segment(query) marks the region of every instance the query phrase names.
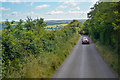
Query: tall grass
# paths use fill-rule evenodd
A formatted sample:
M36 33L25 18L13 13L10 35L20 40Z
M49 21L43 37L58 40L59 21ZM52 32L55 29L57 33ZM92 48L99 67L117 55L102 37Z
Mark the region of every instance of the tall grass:
M100 45L99 42L96 42L96 47L100 53L101 55L104 59L111 67L118 75L120 78L119 71L119 67L118 58L118 54L113 51L115 50L111 49L112 48L104 45Z
M9 77L13 78L11 77L17 78L21 78L19 77L26 78L50 78L56 69L61 65L64 60L69 54L71 50L74 46L78 40L80 36L81 35L76 34L78 35L75 35L68 40L67 42L61 44L65 44L64 45L59 47L56 49L56 53L49 52L48 54L48 52L44 52L35 57L34 55L30 55L29 57L26 57L26 61L27 59L28 61L22 65L25 65L18 71L14 71L10 72L13 74L8 74L9 76L7 77L11 78Z

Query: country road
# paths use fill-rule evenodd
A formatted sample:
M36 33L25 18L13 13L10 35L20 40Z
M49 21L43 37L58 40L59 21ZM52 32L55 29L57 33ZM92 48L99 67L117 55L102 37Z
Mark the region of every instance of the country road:
M87 45L87 44L82 45L81 42L81 38L80 36L79 40L72 50L71 52L60 67L58 68L52 76L51 78L117 78L117 75L115 73L103 59L99 53L96 49L95 45L90 39L90 44Z

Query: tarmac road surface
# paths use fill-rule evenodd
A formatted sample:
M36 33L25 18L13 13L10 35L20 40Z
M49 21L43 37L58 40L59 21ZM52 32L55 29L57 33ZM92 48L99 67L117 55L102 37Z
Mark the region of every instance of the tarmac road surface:
M93 44L91 40L90 39L90 44L81 44L81 36L79 40L77 43L74 47L71 52L60 67L58 68L52 76L51 78L116 78L118 77L115 73L103 59L99 53L96 49L95 44L94 46L94 42Z

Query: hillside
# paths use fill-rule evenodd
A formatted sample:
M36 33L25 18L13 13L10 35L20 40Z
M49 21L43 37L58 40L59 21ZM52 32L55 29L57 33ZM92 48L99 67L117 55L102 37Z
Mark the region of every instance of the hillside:
M47 20L49 21L44 21L48 24L46 25L50 25L63 24L67 24L71 22L73 20ZM83 23L87 20L85 19L79 19L81 20L76 20L82 23Z

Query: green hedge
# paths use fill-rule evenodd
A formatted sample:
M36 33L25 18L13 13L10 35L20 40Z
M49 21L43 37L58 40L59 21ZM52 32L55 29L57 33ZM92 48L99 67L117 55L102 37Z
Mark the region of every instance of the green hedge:
M113 51L114 55L118 55L118 57L115 57L119 59L120 57L120 2L98 2L100 1L96 2L96 5L95 3L93 8L92 6L90 13L89 11L88 16L91 19L89 19L84 23L85 29L87 29L88 32L92 39L96 41L99 41L100 44L104 46L106 46ZM120 75L120 67L118 71L117 73ZM120 62L118 62L119 66L120 66ZM109 54L108 52L107 54Z
M11 77L10 76L11 73L12 75L13 71L19 71L24 66L21 64L28 62L29 60L29 59L25 57L28 57L32 55L35 57L36 57L41 54L53 53L57 55L61 55L62 54L58 53L58 48L60 48L65 45L66 41L67 41L76 34L75 27L65 26L63 29L54 31L48 31L43 28L47 25L46 24L42 18L33 20L32 19L28 17L24 23L23 25L23 20L20 20L16 26L14 27L16 28L12 28L10 23L11 22L7 21L4 23L8 26L2 30L2 59L3 57L2 64L2 76L3 78L7 77ZM56 69L55 66L54 68Z

